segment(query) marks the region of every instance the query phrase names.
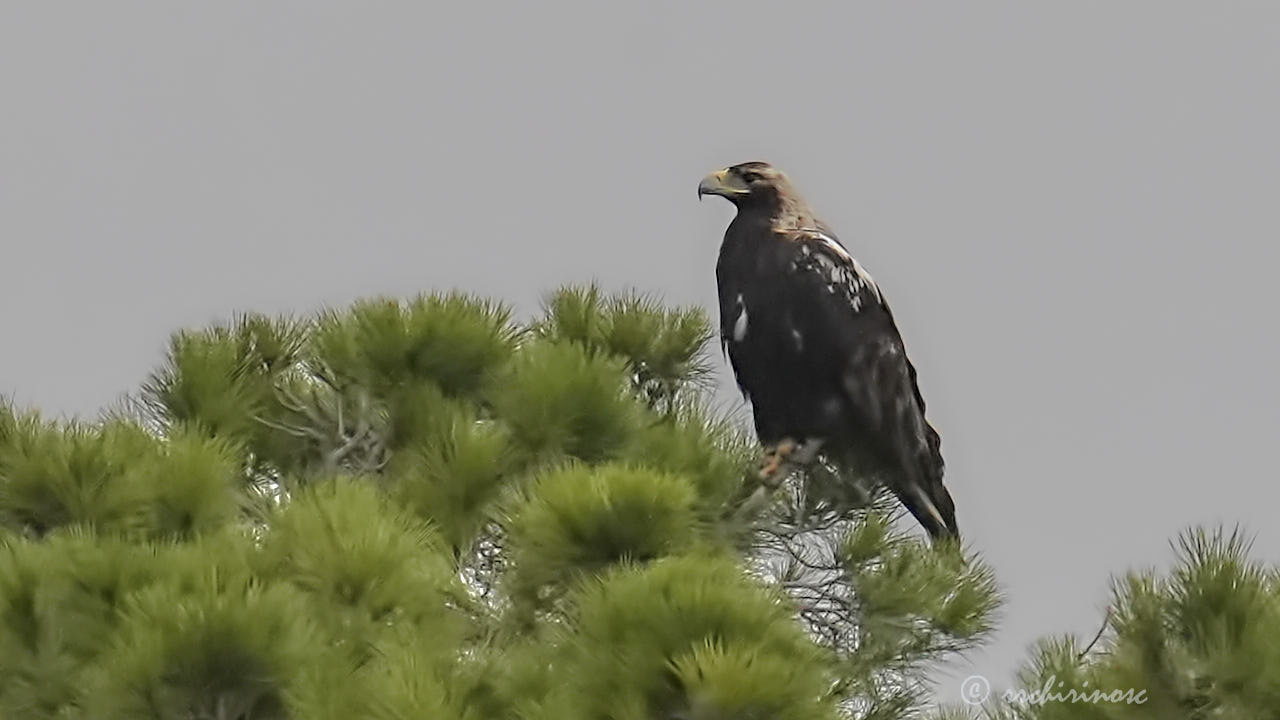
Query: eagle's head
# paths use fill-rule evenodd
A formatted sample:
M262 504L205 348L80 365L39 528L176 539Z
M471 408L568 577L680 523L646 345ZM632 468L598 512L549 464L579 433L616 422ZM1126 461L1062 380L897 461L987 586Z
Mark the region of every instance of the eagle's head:
M698 187L698 196L709 195L718 195L724 197L740 207L751 205L775 205L780 198L793 194L790 182L784 173L765 162L754 161L739 164L716 171L703 178Z
M731 201L741 212L761 213L768 217L776 231L787 233L807 227L825 227L814 216L807 204L796 191L785 173L765 162L754 161L731 166L712 173L703 178L698 187L698 196L709 195L719 195Z

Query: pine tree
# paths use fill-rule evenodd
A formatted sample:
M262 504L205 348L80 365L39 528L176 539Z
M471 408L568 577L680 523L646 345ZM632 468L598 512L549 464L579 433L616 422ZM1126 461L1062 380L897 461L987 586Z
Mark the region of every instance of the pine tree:
M819 469L759 501L750 435L708 409L709 325L703 314L632 294L608 297L594 288L569 288L551 294L540 318L519 325L505 305L457 293L370 300L305 319L255 316L173 336L165 361L130 402L94 423L53 421L10 407L0 408L0 718L680 718L898 718L922 708L929 663L983 640L998 600L990 572L975 558L939 551L894 530L881 495L868 487L856 503L834 501L830 488L858 486L833 468Z
M1240 533L1196 528L1183 533L1174 544L1177 559L1171 572L1163 575L1152 570L1128 573L1114 582L1110 607L1096 637L1087 644L1072 636L1049 637L1038 643L1012 690L999 692L982 709L956 710L947 717L988 717L1000 720L1162 720L1169 718L1240 720L1275 717L1280 706L1280 586L1276 570L1249 559L1249 545Z

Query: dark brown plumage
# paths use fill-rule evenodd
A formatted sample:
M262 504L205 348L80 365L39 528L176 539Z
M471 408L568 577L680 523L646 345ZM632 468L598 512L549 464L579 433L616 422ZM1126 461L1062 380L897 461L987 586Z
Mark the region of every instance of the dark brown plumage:
M705 177L697 192L724 196L738 208L725 234L717 265L721 337L742 391L751 403L758 437L768 449L765 477L778 472L790 459L805 463L820 451L833 461L848 463L879 477L933 538L958 537L953 501L942 482L944 467L938 434L928 422L917 379L890 309L878 286L798 194L784 174L766 163L752 162L729 167Z

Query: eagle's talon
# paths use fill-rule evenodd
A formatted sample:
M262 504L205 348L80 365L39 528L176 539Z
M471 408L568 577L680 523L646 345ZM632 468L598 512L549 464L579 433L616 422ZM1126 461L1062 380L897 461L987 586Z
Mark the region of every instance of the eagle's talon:
M766 459L759 473L759 479L768 484L778 472L781 468L783 462L777 455L769 455Z
M759 479L763 482L771 485L776 484L776 480L788 462L788 458L796 451L798 445L793 439L785 439L779 443L767 448L762 463L762 467L759 473Z

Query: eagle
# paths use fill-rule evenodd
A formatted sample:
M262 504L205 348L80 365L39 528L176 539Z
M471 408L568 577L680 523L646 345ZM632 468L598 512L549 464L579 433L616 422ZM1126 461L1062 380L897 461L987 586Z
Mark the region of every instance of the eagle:
M760 480L777 485L787 468L813 462L820 454L837 463L858 467L881 481L934 539L959 539L953 500L943 483L944 466L938 433L926 418L926 408L911 361L882 290L826 224L818 219L784 173L765 162L747 162L710 173L698 185L698 197L717 194L735 204L737 213L725 232L716 267L721 340L740 388L751 405L756 433L765 450Z

